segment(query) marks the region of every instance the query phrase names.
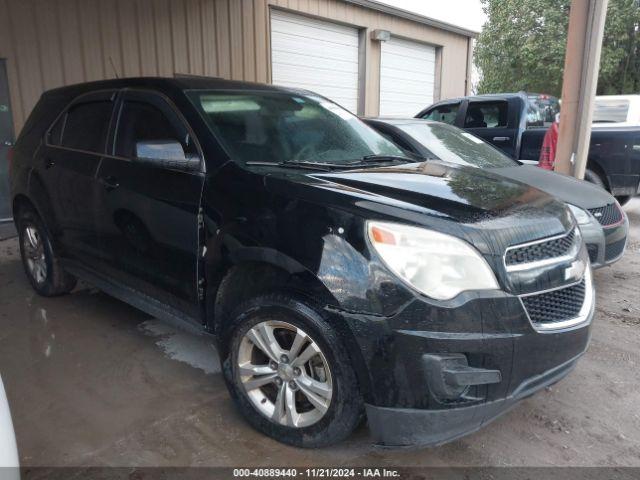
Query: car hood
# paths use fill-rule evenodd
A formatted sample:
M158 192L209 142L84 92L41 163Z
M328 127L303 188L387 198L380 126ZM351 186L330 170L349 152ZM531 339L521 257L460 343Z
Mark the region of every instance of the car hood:
M586 209L598 208L613 203L614 199L608 192L597 186L583 180L579 180L573 177L550 171L530 165L515 166L489 169L489 171L509 179L528 184L551 195L564 202Z
M566 206L547 194L531 186L491 172L444 162L429 161L398 166L373 168L325 173L299 174L294 186L290 183L294 175L286 174L288 182L277 181L277 176L270 176L266 184L286 195L304 196L311 201L318 201L343 209L357 209L364 218L382 218L408 221L466 238L483 251L504 251L505 244L515 244L567 232L574 222ZM495 242L495 237L486 234L493 230L501 240L498 245L487 245Z

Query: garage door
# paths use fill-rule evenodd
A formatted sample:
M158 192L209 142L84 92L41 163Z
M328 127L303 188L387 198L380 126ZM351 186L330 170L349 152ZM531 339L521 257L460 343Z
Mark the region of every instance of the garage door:
M433 102L435 78L435 47L392 37L389 41L382 42L381 51L380 84L380 114L387 116L413 116Z
M328 97L354 113L357 113L358 97L358 30L353 28L301 16L273 10L271 18L272 82L277 85L308 89Z

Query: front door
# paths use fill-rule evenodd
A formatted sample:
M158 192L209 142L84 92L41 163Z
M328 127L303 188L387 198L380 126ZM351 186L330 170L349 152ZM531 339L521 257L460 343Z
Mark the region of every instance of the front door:
M199 243L198 215L204 179L203 172L189 170L175 162L154 163L137 156L137 149L141 142L178 142L186 154L202 158L191 131L168 100L154 92L130 90L123 93L110 154L102 160L97 176L98 183L103 186L95 206L101 247L107 262L106 269L118 281L197 318L199 312L197 274Z
M14 140L13 121L11 112L6 64L6 59L0 59L0 222L6 221L11 219L11 208L8 173L8 153L13 144Z
M510 103L505 100L487 100L477 101L473 100L468 102L464 116L463 129L481 138L485 141L494 145L512 158L516 158L516 152L517 136L518 132L514 117L511 113Z

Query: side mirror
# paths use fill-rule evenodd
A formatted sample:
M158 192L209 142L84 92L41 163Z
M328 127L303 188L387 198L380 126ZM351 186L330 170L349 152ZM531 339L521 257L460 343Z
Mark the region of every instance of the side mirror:
M197 155L185 154L184 150L180 142L173 140L151 140L136 142L136 160L142 163L146 163L163 168L175 169L189 171L199 171L201 160Z

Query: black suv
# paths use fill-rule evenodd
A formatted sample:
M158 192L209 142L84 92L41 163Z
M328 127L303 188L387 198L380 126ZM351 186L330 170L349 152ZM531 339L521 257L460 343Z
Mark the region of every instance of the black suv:
M323 97L303 91L205 78L109 80L52 90L43 95L23 129L14 151L11 179L13 206L26 273L36 292L48 296L70 292L79 277L153 315L197 324L216 337L229 392L252 426L282 442L308 447L330 444L348 436L365 414L375 440L385 445L440 444L481 427L518 400L565 376L587 348L594 298L588 257L574 217L566 206L541 191L495 173L435 159L425 162L413 159L353 115Z

